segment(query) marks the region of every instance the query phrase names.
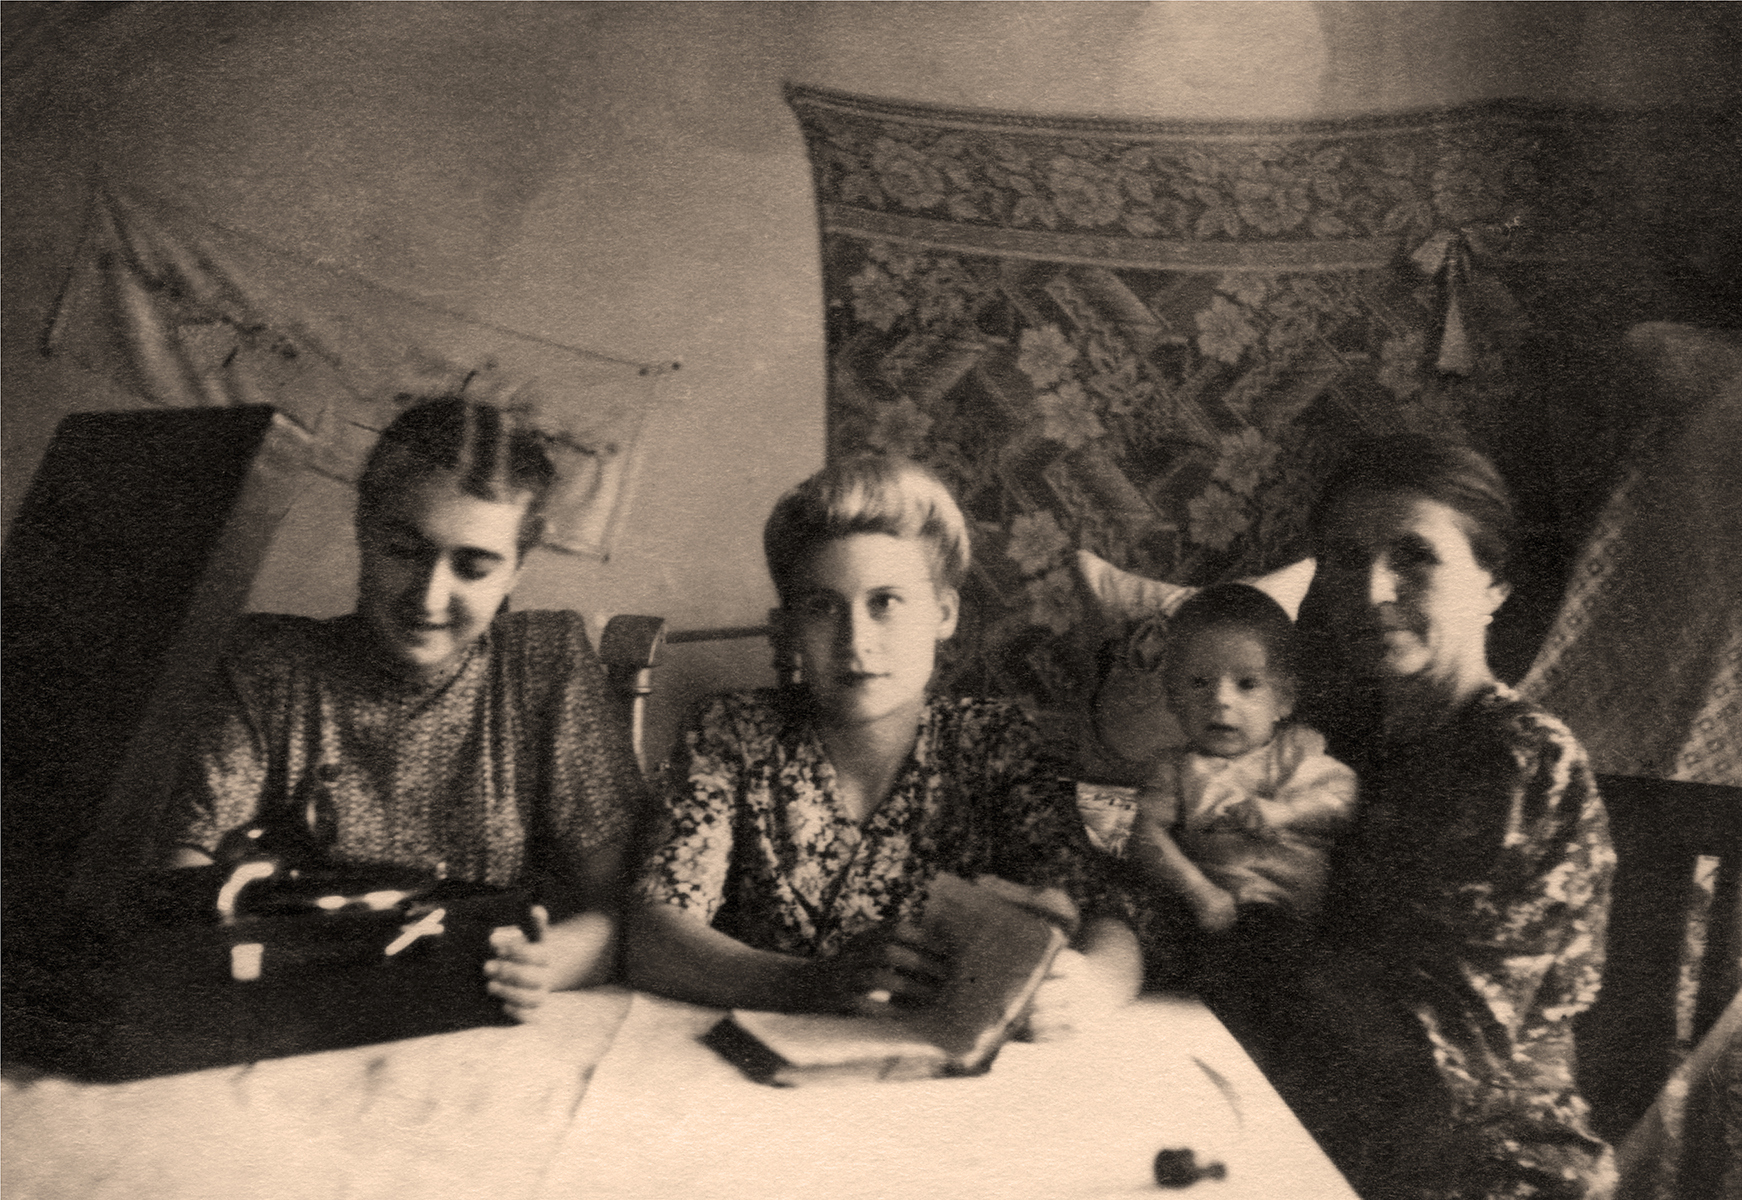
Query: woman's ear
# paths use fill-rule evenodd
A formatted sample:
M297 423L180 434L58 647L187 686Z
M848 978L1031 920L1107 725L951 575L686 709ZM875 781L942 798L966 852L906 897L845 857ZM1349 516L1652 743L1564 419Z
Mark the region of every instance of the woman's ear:
M959 592L955 588L941 585L936 588L936 598L941 614L936 640L941 642L949 639L957 628L960 606Z
M1298 683L1291 675L1277 680L1274 689L1278 699L1278 722L1286 721L1293 715L1298 699Z
M1490 584L1487 590L1487 596L1489 603L1488 612L1489 618L1501 607L1510 596L1511 586L1508 582L1497 580Z

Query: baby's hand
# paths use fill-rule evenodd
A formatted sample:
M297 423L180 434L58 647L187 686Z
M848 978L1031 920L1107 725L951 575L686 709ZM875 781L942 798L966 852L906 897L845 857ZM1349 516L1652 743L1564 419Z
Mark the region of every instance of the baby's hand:
M1240 831L1251 836L1262 836L1268 829L1268 824L1257 800L1250 797L1228 809L1228 814Z

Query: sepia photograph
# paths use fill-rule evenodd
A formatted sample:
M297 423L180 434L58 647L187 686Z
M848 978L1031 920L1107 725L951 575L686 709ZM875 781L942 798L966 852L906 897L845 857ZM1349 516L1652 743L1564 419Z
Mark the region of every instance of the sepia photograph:
M1742 5L1689 0L0 0L0 1191L9 1200L1102 1200L1178 1192L1228 1200L1742 1200Z

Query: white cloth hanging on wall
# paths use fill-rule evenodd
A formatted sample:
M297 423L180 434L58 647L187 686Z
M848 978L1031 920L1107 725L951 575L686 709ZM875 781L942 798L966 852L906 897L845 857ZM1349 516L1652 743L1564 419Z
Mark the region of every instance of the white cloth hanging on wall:
M1643 435L1573 569L1566 600L1520 690L1565 719L1585 744L1598 771L1742 786L1742 335L1654 321L1630 329L1626 342L1644 368L1639 375L1660 413Z
M94 192L86 235L44 340L44 351L67 355L118 380L149 403L166 406L271 404L308 434L307 467L346 482L354 480L378 431L418 397L460 393L511 408L544 433L562 480L549 512L547 545L604 559L631 495L637 443L670 365L630 362L528 336L461 316L349 274L319 266L164 202L99 183Z

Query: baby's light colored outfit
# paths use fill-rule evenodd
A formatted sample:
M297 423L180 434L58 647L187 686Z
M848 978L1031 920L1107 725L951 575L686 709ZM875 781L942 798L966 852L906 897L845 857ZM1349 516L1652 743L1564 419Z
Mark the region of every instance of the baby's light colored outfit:
M1357 789L1354 771L1326 753L1324 736L1308 726L1291 724L1280 727L1269 743L1234 758L1216 757L1181 746L1163 753L1136 802L1144 805L1146 793L1172 794L1178 801L1178 815L1172 831L1182 851L1219 887L1231 894L1240 908L1256 904L1273 904L1309 921L1316 917L1324 895L1332 841L1353 817Z

